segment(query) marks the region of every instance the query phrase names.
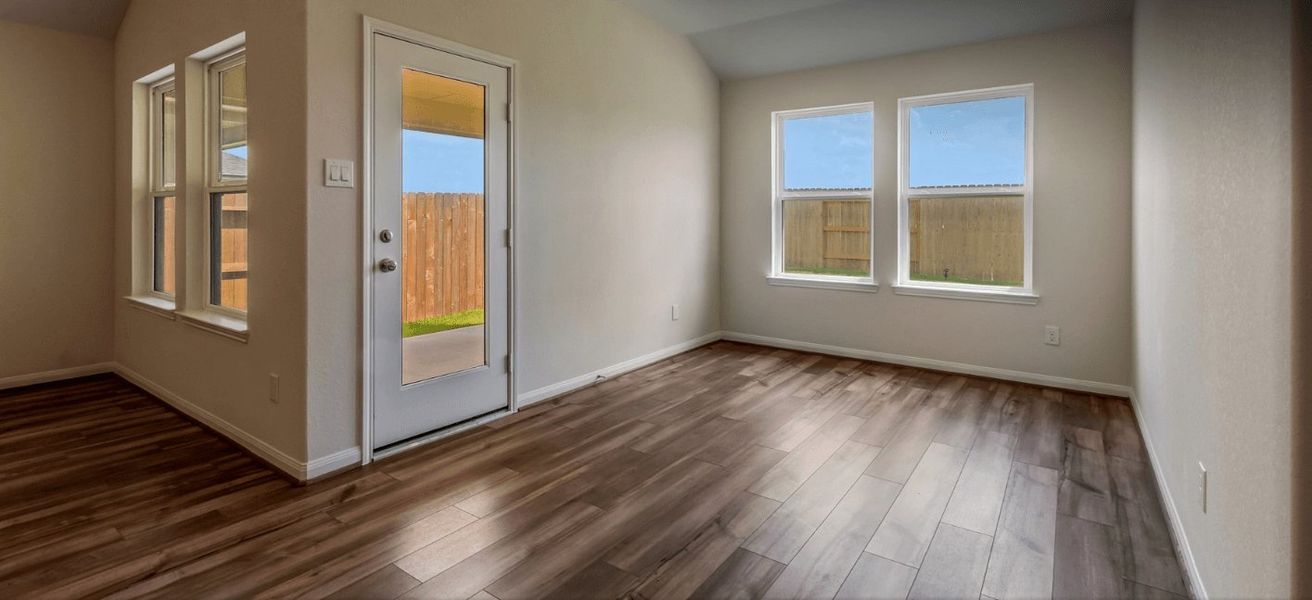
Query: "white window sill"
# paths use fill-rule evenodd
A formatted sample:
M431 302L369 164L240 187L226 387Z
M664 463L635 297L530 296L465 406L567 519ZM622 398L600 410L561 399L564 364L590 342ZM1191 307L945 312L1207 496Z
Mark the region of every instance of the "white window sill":
M152 295L138 295L134 296L125 296L123 299L127 301L131 307L172 320L176 319L176 306L174 301L163 297Z
M204 330L245 343L248 338L248 327L245 320L240 319L210 311L198 310L190 310L177 313L183 322L198 328Z
M776 286L840 290L873 293L878 291L880 285L872 280L862 280L858 278L812 278L784 275L771 275L766 278L769 285Z
M900 295L916 296L951 299L1004 303L1027 305L1037 305L1040 296L1032 293L989 290L977 290L960 287L923 286L903 284L893 285L894 293Z

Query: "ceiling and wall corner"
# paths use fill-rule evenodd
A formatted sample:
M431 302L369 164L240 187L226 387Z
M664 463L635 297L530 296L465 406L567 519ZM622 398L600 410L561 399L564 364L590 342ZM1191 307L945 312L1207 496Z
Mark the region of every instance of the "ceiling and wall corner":
M21 0L0 0L0 19L79 34L113 40L132 0L22 0Z
M1133 9L1133 0L920 0L913 2L899 0L615 0L634 6L665 26L688 37L722 79L732 80L851 62L1042 32L1087 24L1128 19Z

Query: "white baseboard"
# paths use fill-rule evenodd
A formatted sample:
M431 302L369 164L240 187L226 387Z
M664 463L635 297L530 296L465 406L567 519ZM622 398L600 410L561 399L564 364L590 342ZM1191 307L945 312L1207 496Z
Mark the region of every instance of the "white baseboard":
M0 390L39 384L110 372L115 371L115 363L111 362L98 363L35 373L0 378Z
M326 456L310 460L305 468L305 480L310 480L360 465L361 461L361 448L358 446L345 449Z
M1129 397L1130 386L988 367L948 361L806 342L727 331L723 333L723 339L780 348L818 353L964 374L1111 396Z
M300 481L308 480L311 465L294 458L251 434L203 408L187 400L140 374L125 366L118 364L114 370L123 378L144 389L185 414L205 425L259 457L272 466ZM338 453L320 460L338 460ZM358 464L358 448L356 448L356 460ZM325 462L323 468L330 464Z
M517 398L517 407L522 408L535 403L568 393L594 383L598 377L609 378L643 367L664 359L718 340L723 337L721 332L717 331L634 358L562 381L519 394Z
M1137 395L1132 387L1129 395L1130 401L1161 497L1178 559L1184 568L1192 599L1206 600L1208 596L1204 586L1175 502L1163 473L1163 469L1156 452L1150 435L1145 426L1145 422Z

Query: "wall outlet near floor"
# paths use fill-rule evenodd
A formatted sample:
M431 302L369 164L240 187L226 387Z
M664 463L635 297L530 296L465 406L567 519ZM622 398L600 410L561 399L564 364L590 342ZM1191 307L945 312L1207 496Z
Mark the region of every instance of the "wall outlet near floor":
M1060 346L1060 328L1057 326L1049 325L1044 328L1044 344L1055 346Z
M677 304L673 304L671 307L671 321L678 321L680 317L680 306Z
M269 397L269 401L276 404L279 400L279 375L270 372L268 381L269 391L268 389Z
M1198 491L1200 507L1203 513L1207 513L1207 493L1208 475L1207 470L1204 464L1200 462L1198 464Z

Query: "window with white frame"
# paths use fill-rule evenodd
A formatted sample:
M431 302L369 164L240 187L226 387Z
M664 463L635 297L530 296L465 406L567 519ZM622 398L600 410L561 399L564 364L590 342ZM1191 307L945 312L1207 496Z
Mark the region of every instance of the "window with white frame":
M872 259L873 108L870 103L775 112L773 116L774 154L773 177L773 253L771 282L805 281L863 285L873 284Z
M1033 87L1024 85L910 98L899 100L900 141L899 194L899 288L951 293L1032 296L1033 285L1032 264L1032 135Z
M152 293L171 299L176 293L176 266L177 186L176 170L177 160L177 105L174 81L170 78L152 86L149 113L149 155L148 163L151 246L151 274L150 289Z
M210 309L243 318L247 310L248 256L248 164L246 55L240 49L208 64L207 151L208 245L207 249L208 303Z

